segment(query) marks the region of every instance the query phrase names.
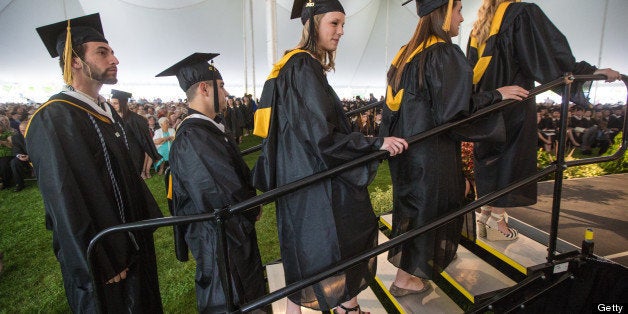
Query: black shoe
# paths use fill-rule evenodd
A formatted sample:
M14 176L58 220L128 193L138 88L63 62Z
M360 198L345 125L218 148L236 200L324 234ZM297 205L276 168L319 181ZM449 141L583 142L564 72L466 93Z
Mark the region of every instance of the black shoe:
M22 185L18 185L14 188L14 192L19 192L24 189L24 186Z

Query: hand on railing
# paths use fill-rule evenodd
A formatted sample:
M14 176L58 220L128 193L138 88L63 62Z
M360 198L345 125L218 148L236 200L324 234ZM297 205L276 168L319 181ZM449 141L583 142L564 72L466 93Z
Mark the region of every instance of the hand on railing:
M499 91L502 97L502 100L507 100L511 99L518 100L522 100L528 97L529 93L527 90L519 86L515 85L511 86L504 86L497 89L498 93Z
M380 150L385 150L389 152L391 157L401 153L408 148L408 144L405 139L401 138L393 137L386 137L385 136L383 145L380 148Z
M612 82L617 80L621 80L621 75L619 72L609 68L604 68L606 69L599 69L597 70L592 74L597 75L603 75L607 77L606 82Z

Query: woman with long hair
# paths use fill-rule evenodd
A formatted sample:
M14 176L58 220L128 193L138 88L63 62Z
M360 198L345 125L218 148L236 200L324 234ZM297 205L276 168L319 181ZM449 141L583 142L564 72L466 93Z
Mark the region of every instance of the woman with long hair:
M341 101L327 81L326 73L334 69L335 52L342 36L345 19L344 9L338 0L318 0L314 1L295 1L292 17L300 17L304 26L300 43L293 49L288 51L274 67L263 89L259 107L255 114L255 134L264 137L262 153L253 171L254 186L265 191L338 166L359 157L380 150L387 150L392 156L400 153L408 146L404 139L367 137L360 133L351 131L350 124L343 114ZM377 245L377 223L366 187L374 177L378 161L365 165L351 169L332 178L325 179L277 199L276 210L282 260L287 284L310 277L342 261L355 256ZM289 296L286 313L301 313L301 306L324 311L334 309L335 313L362 313L356 297L373 280L376 269L376 258L372 258Z
M604 74L609 82L620 79L620 73L611 69L598 69L584 61L576 62L565 37L536 4L505 0L484 0L478 12L478 18L473 27L467 50L467 56L473 68L473 81L475 93L494 89L499 86L515 84L531 90L535 82L546 83L560 77L565 73L570 72L574 74ZM537 160L536 148L537 144L536 104L533 98L501 110L506 128L506 138L504 142L480 143L474 146L475 169L478 197L501 189L536 172ZM478 234L492 240L516 240L518 234L517 230L508 226L505 208L534 205L537 200L537 186L535 181L503 196L483 207L478 219ZM582 92L582 83L573 83L571 100L582 105L589 104Z
M494 91L472 95L471 69L460 48L452 43L451 38L457 36L463 18L461 14L462 2L457 0L416 0L419 18L413 37L400 49L388 72L388 84L380 135L387 136L409 137L469 115L478 109L504 99L523 99L529 92L517 86L507 86ZM449 132L434 136L411 146L406 153L390 159L389 163L393 188L393 220L391 237L395 237L461 208L465 199L465 180L463 176L460 139L477 140L499 140L503 130L503 125L496 124L489 129L495 130L495 134L474 134L471 127L461 127ZM429 232L389 251L388 260L399 269L390 290L394 296L421 295L430 291L432 285L427 281L443 270L452 260L456 252L462 226L462 217L434 230Z

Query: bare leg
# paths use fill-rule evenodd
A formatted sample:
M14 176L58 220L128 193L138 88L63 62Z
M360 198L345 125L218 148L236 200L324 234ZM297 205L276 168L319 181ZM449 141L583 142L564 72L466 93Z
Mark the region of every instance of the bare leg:
M301 307L293 302L289 299L287 299L286 314L300 314L301 312Z
M153 163L152 158L150 158L146 153L145 156L144 163L143 167L146 179L147 178L151 178L151 174L150 174L152 163Z
M401 269L398 269L394 282L397 287L410 290L420 290L424 288L424 284L421 279L408 273Z

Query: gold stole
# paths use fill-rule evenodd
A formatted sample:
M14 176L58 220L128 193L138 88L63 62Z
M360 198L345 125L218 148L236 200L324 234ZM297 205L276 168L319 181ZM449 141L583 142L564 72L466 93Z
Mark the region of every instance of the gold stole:
M403 97L404 89L399 90L394 96L392 88L389 84L387 87L386 104L390 110L394 111L398 111L400 107ZM418 46L406 60L406 64L407 63L411 62L414 57L421 52L431 46L437 43L442 42L446 42L442 39L434 36L431 36L428 40ZM407 46L403 46L399 51L391 63L396 65L398 60L404 52Z
M485 72L487 68L490 63L492 56L485 56L483 55L485 51L488 39L479 45L478 46L477 38L471 36L470 41L470 46L476 49L478 53L478 60L473 70L474 73L473 78L473 84L478 84ZM492 37L498 33L503 20L504 15L507 8L512 2L504 2L499 5L496 12L494 17L491 23L490 33L488 38Z
M272 109L272 104L266 104L262 105L260 104L254 114L254 127L253 134L262 138L266 138L268 135L270 124ZM267 76L267 81L272 79L276 79L280 71L290 58L295 54L308 51L300 49L296 49L284 55L281 60L274 65L272 70L268 77Z
M42 105L37 109L29 121L25 133L25 139L28 132L28 130L33 119L32 118L33 117L37 114L44 108L52 103L57 102L63 102L82 110L93 116L98 119L106 123L110 124L113 122L107 117L99 114L89 110L79 105L69 101L61 99L52 99Z

